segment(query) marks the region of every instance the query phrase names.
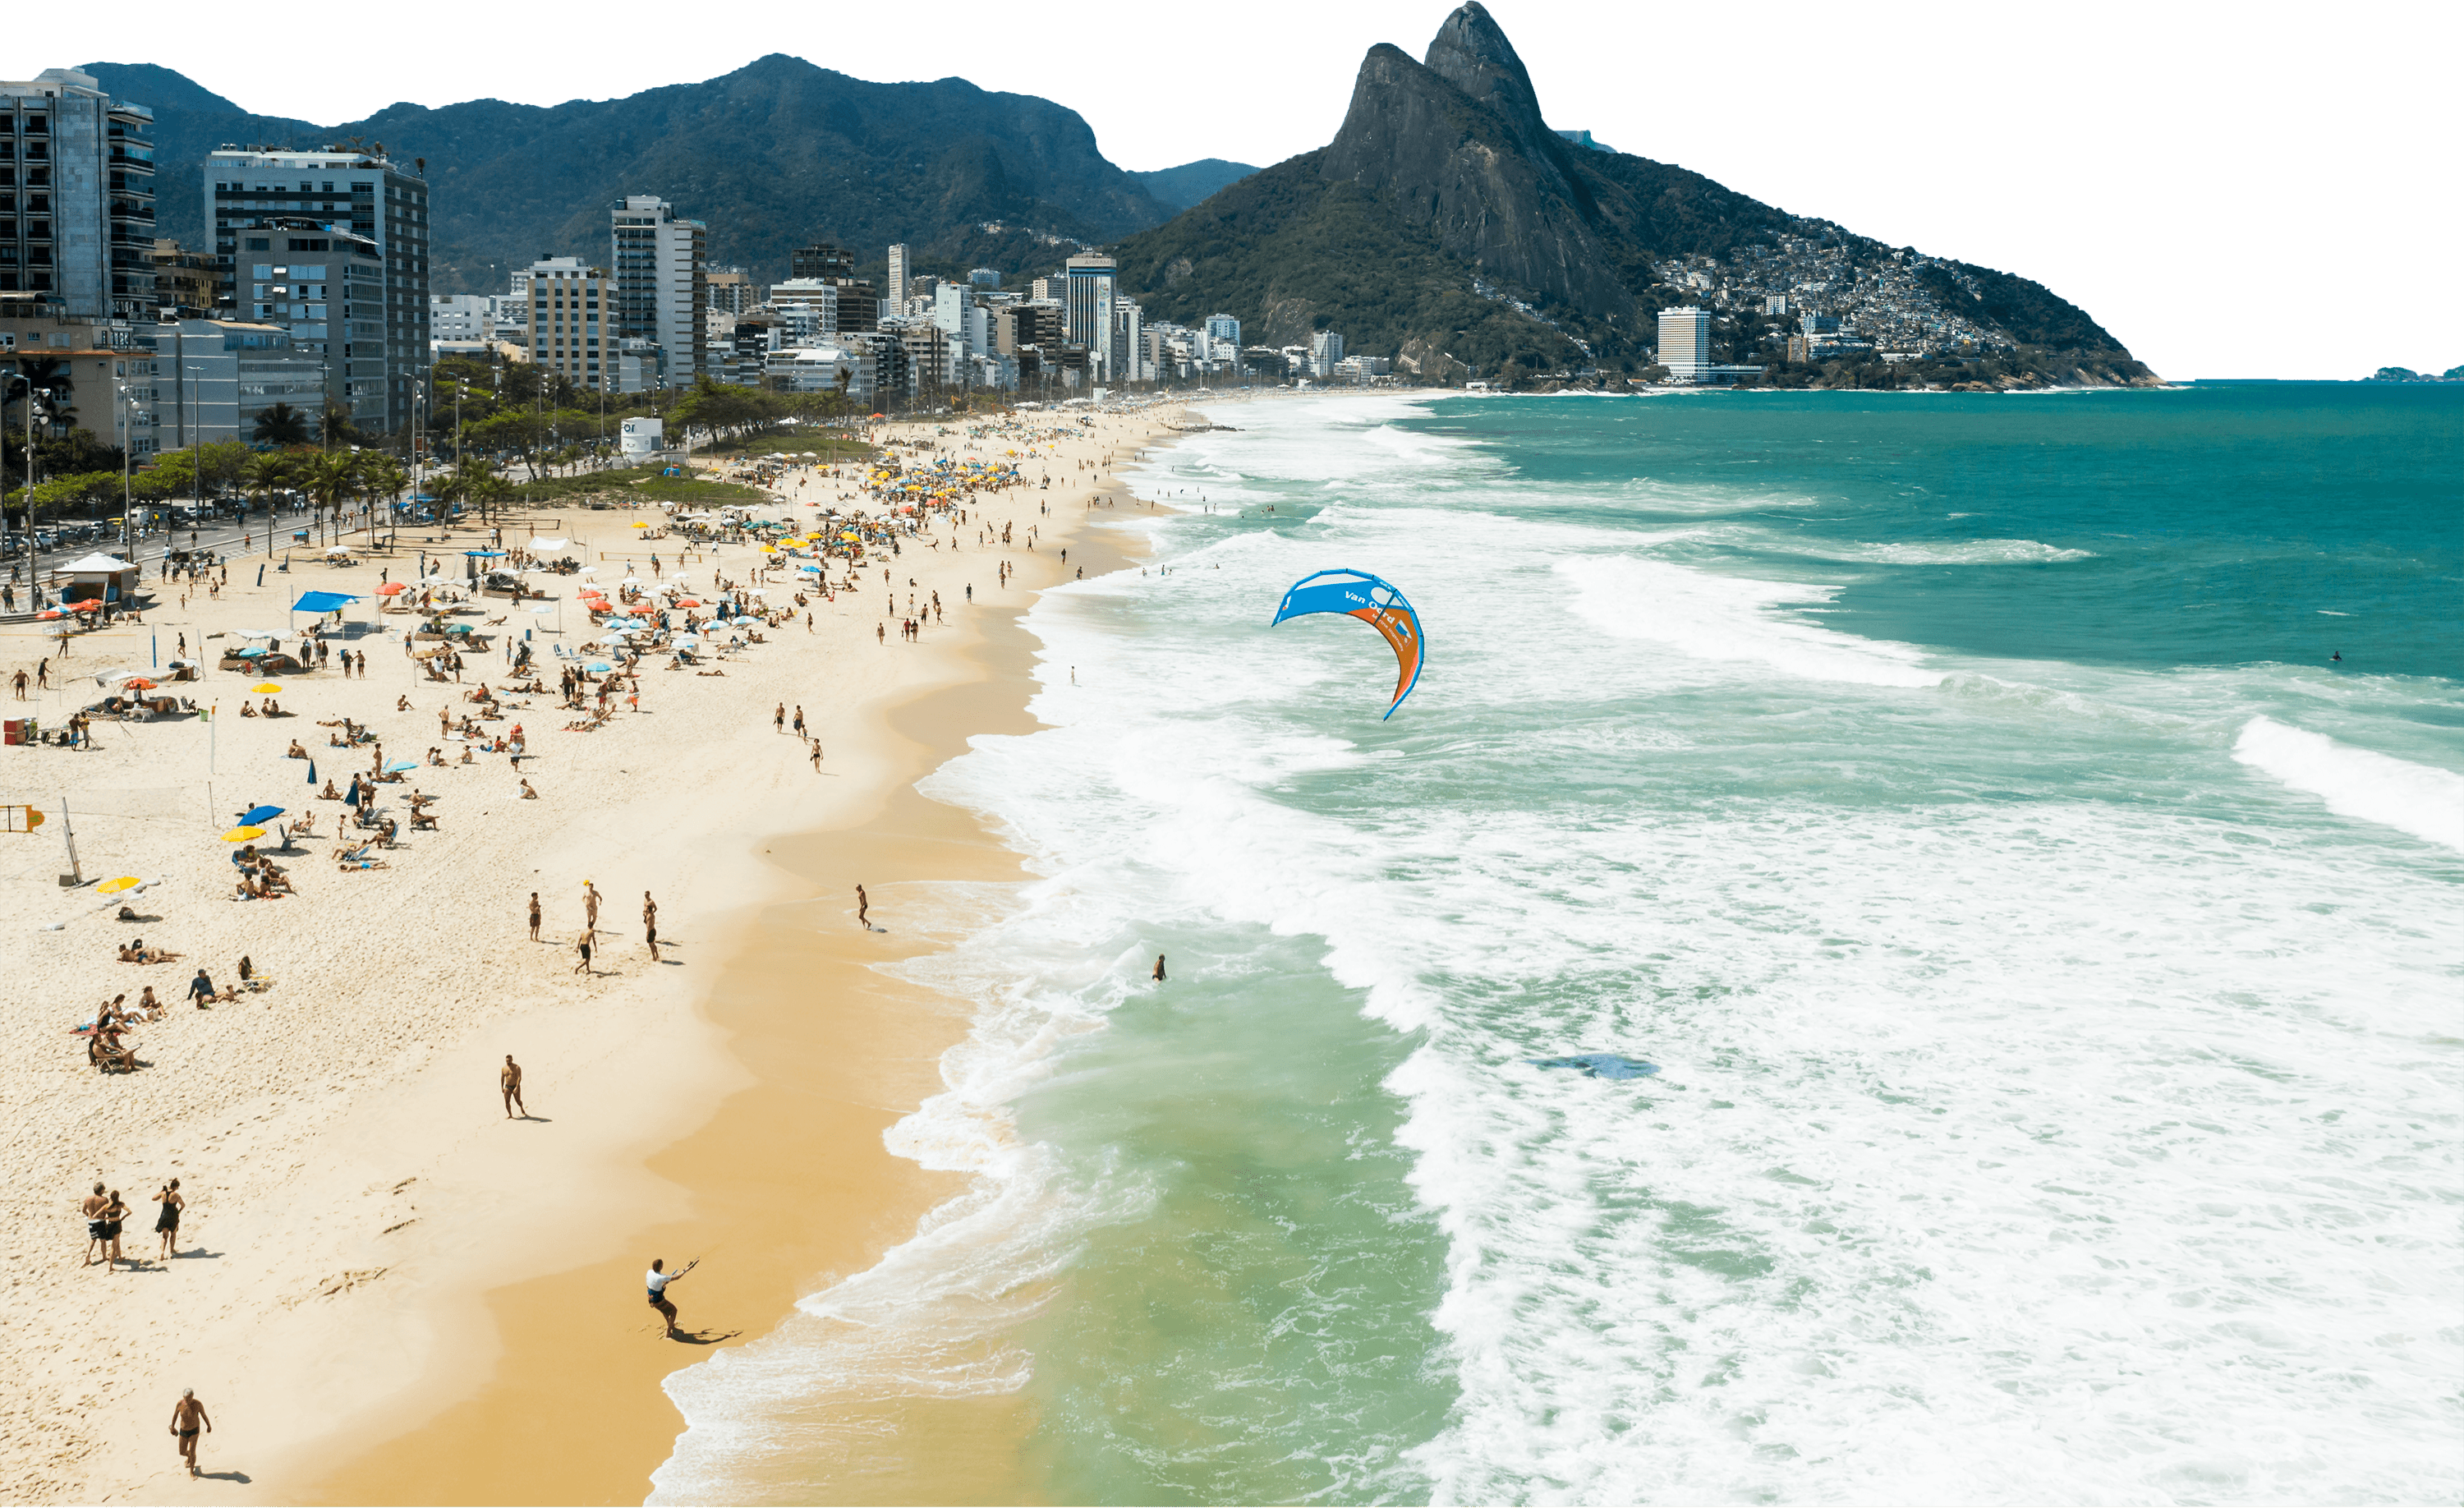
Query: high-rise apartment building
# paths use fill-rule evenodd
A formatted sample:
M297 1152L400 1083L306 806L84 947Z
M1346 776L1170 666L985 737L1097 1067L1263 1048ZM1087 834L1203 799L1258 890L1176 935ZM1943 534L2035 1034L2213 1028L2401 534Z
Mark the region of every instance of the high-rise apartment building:
M885 298L892 315L902 315L909 293L909 250L906 244L894 244L888 248L888 273Z
M150 109L110 98L90 74L55 67L28 81L0 82L0 200L14 201L0 209L0 291L36 294L50 316L78 320L153 318L156 278L152 258L155 218Z
M1241 323L1238 318L1224 314L1209 316L1204 322L1203 329L1210 345L1220 342L1236 354L1241 341Z
M1321 331L1313 334L1310 340L1309 360L1312 376L1322 380L1332 377L1335 366L1344 359L1344 339L1340 333L1330 331Z
M750 312L759 302L759 289L744 267L712 267L705 272L707 309L739 317Z
M1667 368L1674 381L1692 382L1706 379L1711 364L1709 346L1712 314L1697 306L1662 308L1658 315L1658 363Z
M408 172L377 150L286 151L227 148L210 153L203 166L219 262L232 271L234 317L277 324L291 335L291 348L325 358L328 395L364 430L388 433L408 425L429 360L429 191L416 163Z
M1113 257L1087 253L1070 256L1066 263L1065 334L1069 340L1088 348L1091 381L1104 382L1113 379L1112 339L1117 283L1117 265Z
M826 243L793 250L790 254L790 274L792 280L813 279L837 283L852 280L855 274L854 254L850 251Z
M1142 307L1133 299L1115 296L1111 341L1111 364L1107 374L1111 380L1125 382L1150 381L1155 375L1146 361L1147 342L1144 338Z
M705 223L678 218L670 204L654 196L636 195L620 200L612 209L613 254L619 336L655 341L662 349L668 386L690 386L706 364L708 295Z
M580 386L610 391L629 390L622 384L617 357L624 339L616 318L623 284L605 270L588 265L574 257L542 258L529 267L526 338L534 363Z

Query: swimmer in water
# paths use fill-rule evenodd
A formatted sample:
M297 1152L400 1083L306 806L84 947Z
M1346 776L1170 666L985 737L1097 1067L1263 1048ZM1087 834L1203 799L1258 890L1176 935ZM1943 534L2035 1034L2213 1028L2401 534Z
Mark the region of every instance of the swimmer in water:
M2331 653L2331 663L2341 663L2342 659L2341 650Z

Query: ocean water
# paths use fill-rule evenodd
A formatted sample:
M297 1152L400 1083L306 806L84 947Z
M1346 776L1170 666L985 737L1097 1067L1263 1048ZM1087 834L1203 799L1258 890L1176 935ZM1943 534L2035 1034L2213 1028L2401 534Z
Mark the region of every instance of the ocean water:
M1009 1497L1060 1501L2453 1501L2464 1489L2464 1259L2456 1151L2464 1092L2464 393L2343 385L2028 396L1713 394L1633 400L1318 398L1222 407L1226 425L1149 458L1140 489L1199 512L1139 520L1160 565L1049 593L1029 621L1045 646L1039 733L981 740L928 788L982 813L1031 859L1037 882L943 898L956 948L910 967L980 1010L938 1097L892 1133L899 1151L977 1176L881 1267L816 1293L779 1332L671 1381L689 1424L653 1501L826 1501L866 1456L931 1444L851 1432L839 1403L1012 1393L1030 1422ZM1430 646L1420 688L1389 722L1392 659L1366 625L1327 618L1265 626L1285 585L1335 565L1376 571L1417 603ZM1649 1060L1655 1076L1595 1080L1529 1060L1599 1050Z

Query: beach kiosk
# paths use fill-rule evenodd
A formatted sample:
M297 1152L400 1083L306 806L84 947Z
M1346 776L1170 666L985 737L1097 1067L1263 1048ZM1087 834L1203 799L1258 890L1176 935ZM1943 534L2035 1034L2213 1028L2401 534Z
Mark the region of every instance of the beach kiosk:
M99 552L54 570L55 590L65 602L99 600L111 604L122 604L134 599L142 573L140 566Z

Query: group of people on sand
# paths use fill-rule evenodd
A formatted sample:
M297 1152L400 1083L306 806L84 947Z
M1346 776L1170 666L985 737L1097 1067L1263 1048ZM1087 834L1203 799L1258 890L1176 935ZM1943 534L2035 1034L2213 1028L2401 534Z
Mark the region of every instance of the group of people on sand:
M86 1222L87 1241L82 1266L90 1267L99 1257L105 1262L107 1274L115 1273L121 1262L136 1270L143 1259L126 1256L121 1249L124 1223L131 1212L118 1190L109 1190L104 1182L96 1182L80 1207ZM176 1242L186 1202L179 1178L171 1178L154 1195L161 1209L154 1228L161 1237L158 1260L168 1260L177 1255Z

